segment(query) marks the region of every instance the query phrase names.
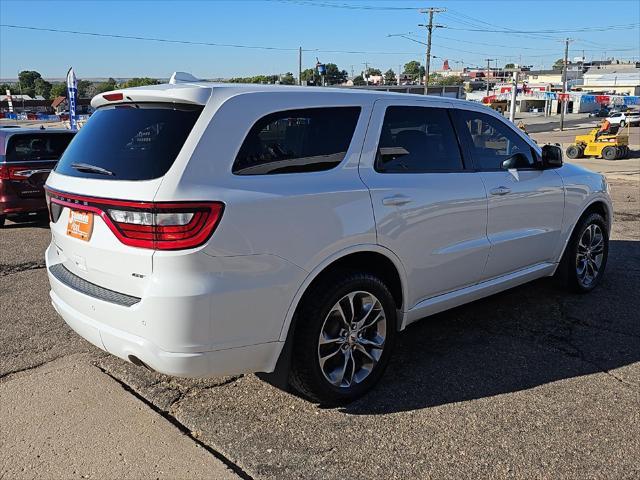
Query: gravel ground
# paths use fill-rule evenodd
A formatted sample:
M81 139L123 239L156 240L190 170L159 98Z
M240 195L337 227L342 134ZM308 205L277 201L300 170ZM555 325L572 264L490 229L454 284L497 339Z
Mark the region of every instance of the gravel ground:
M602 285L589 295L570 295L556 289L551 280L541 280L421 321L400 335L395 356L379 387L360 401L340 409L323 409L265 384L252 375L201 380L174 379L150 372L101 353L68 329L49 304L42 253L50 232L40 226L11 224L0 232L0 302L3 320L0 324L0 377L80 352L93 364L131 388L152 407L185 426L190 434L237 465L243 474L257 478L468 478L489 477L512 478L638 478L640 474L640 295L640 182L612 177L615 215L609 263Z

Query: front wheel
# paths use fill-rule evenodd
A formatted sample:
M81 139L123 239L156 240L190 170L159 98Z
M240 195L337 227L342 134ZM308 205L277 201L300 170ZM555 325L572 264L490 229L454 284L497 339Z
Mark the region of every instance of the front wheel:
M592 213L581 220L576 227L568 244L558 269L558 274L570 290L580 293L589 292L597 286L603 276L607 261L608 255L609 241L607 225L605 219L599 213Z
M617 157L618 153L616 147L610 146L608 146L603 148L602 153L601 153L603 158L607 160L615 160Z
M309 292L299 309L295 329L290 384L305 397L326 405L335 405L347 403L361 396L374 386L381 376L390 358L396 331L396 305L390 292L383 280L372 274L347 271L327 279Z

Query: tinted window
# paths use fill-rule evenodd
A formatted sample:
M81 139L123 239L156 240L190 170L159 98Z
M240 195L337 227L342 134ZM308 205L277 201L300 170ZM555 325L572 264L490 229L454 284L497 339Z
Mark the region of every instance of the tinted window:
M74 133L39 133L37 134L19 134L13 135L9 138L7 146L6 159L7 162L15 162L39 160L58 160L66 148L73 137Z
M434 171L457 171L463 168L458 144L447 110L440 108L396 106L387 108L380 138L376 163L376 171L390 173L416 173Z
M203 108L199 107L163 104L141 104L136 107L128 106L102 107L95 112L87 123L78 133L74 141L65 152L55 171L69 176L121 180L146 180L163 176L173 163ZM114 176L104 175L74 168L74 164L87 164L111 171Z
M316 108L284 111L267 115L258 121L251 129L240 149L233 166L233 173L241 175L251 175L318 171L331 169L342 161L348 149L356 126L360 111L360 107L337 107L333 108Z
M492 116L474 111L460 110L458 114L460 119L459 131L461 135L465 137L471 151L472 156L477 168L488 170L501 169L503 161L516 154L522 154L528 164L534 166L531 146L524 140L510 127L502 121Z

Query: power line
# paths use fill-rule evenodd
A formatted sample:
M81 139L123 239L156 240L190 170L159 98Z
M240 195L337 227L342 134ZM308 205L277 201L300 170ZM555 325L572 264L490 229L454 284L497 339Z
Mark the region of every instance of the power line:
M144 41L190 45L220 47L230 48L253 49L290 52L299 50L299 47L279 47L259 45L229 44L225 43L207 42L151 37L102 33L60 29L9 24L0 24L0 27L37 31L79 35L86 36ZM344 54L361 54L384 55L406 55L415 56L420 54L416 52L393 52L371 51L331 50L313 48L305 49L303 50L310 52Z
M341 3L316 2L309 0L270 0L281 3L299 6L305 6L327 8L333 8L355 10L386 11L416 11L420 9L417 7L408 7L386 6L375 6Z
M517 34L515 33L524 34L560 34L565 33L588 32L619 30L625 30L639 28L640 24L634 23L630 24L613 25L598 27L587 27L575 29L549 30L528 31L524 30L499 30L483 28L473 28L469 29L453 27L444 27L451 30L477 32L486 33L510 33Z

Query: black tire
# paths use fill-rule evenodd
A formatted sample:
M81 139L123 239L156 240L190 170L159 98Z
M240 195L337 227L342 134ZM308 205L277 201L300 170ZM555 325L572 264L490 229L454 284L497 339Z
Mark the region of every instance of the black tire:
M598 213L591 213L580 219L576 226L568 243L556 273L556 277L565 287L574 292L581 293L585 293L594 289L600 282L604 274L608 257L609 243L609 239L607 225L605 219ZM601 252L602 256L596 273L590 281L586 282L584 277L580 275L580 268L583 262L584 256L584 248L580 246L585 244L585 232L594 225L599 231L602 238L602 248ZM597 263L597 249L591 247L589 257ZM582 256L578 257L579 249Z
M568 158L573 159L579 158L581 155L581 150L579 146L575 145L570 145L566 150L566 154Z
M610 146L608 146L603 148L602 153L602 157L607 160L615 160L617 156L617 152L616 147Z
M624 128L626 124L627 123L623 120L621 120L620 123L620 128Z
M326 278L307 293L296 313L297 321L295 327L292 362L289 378L290 385L301 394L311 400L327 406L345 404L362 396L375 385L382 375L391 356L394 344L397 324L395 303L389 289L381 279L372 274L352 271L342 271L337 274ZM343 371L351 370L357 374L368 359L358 350L343 343L320 346L320 335L332 321L341 326L340 316L335 316L334 306L340 301L343 306L344 297L353 292L368 292L379 301L380 311L384 312L384 318L369 328L377 328L383 321L385 326L383 347L378 359L361 381L348 385L339 386L331 383L320 365L320 349L336 347L336 351L325 364L329 367L333 361L339 371L341 363ZM364 312L364 304L356 295L353 311ZM346 337L354 341L355 334L345 333ZM350 353L352 361L347 358ZM350 308L347 304L344 310Z
M6 215L0 215L0 228L2 228L4 226L6 218Z

